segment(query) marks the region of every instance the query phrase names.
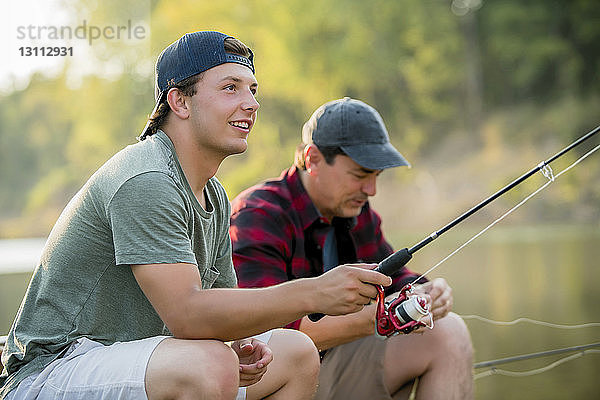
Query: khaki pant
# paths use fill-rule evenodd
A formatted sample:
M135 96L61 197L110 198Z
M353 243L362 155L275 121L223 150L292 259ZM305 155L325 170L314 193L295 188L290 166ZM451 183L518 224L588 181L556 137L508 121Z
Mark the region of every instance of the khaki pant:
M383 367L385 351L387 341L378 338L373 335L342 345L333 348L327 351L322 361L321 370L319 378L319 386L315 400L388 400L392 399L385 386L384 382Z

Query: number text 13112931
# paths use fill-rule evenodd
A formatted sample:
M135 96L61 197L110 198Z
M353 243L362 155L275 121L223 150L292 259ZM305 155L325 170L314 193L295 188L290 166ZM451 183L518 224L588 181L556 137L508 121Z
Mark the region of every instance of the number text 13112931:
M73 47L54 47L46 46L39 47L20 47L19 49L20 55L28 57L33 56L47 56L51 57L56 56L73 56Z

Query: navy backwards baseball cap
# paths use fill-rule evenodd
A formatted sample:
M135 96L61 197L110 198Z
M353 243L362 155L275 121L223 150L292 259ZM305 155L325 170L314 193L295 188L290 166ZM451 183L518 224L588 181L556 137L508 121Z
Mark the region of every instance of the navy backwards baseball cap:
M156 68L155 99L159 99L161 94L185 79L219 65L231 62L241 64L251 69L255 73L252 51L249 58L225 52L224 43L225 39L232 37L222 33L213 31L200 31L186 34L163 50L157 59Z
M156 64L155 96L156 104L151 116L155 113L158 107L170 89L185 79L225 63L236 63L246 66L254 73L253 54L249 48L250 56L246 57L226 52L224 46L224 41L231 36L215 31L199 31L197 32L187 33L164 49L158 57ZM148 122L140 137L144 137L150 123Z
M380 114L372 107L361 101L347 97L326 103L318 108L304 125L302 132L303 142L307 144L313 143L319 147L340 147L350 158L363 167L372 170L381 170L393 167L404 166L410 166L409 162L396 150L390 142L388 133Z

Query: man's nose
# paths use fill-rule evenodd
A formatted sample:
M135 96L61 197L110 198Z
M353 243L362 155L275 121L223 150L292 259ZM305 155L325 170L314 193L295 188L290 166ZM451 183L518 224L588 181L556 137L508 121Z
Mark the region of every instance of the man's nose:
M376 182L377 176L373 175L367 178L364 183L362 187L362 191L367 195L370 196L374 196L376 193Z
M255 95L250 91L248 91L248 94L244 100L242 104L242 107L244 110L253 112L257 111L260 106L259 102L256 99Z

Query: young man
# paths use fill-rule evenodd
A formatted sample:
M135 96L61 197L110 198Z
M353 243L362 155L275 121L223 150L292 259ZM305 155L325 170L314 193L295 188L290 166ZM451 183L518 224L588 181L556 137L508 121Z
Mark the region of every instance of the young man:
M392 280L363 266L344 266L340 272L263 289L237 289L228 231L230 210L225 191L214 176L224 157L245 151L258 108L252 52L240 41L218 32L188 33L166 48L158 58L156 68L157 105L138 143L121 150L94 174L70 202L54 226L12 328L3 355L0 399L208 399L261 398L302 399L314 396L319 366L316 349L307 336L290 330L276 330L261 336L268 345L249 337L286 324L311 312L342 314L359 311L376 295L373 284L389 285ZM333 294L343 290L341 299Z
M233 201L230 233L233 244L234 263L241 287L265 287L294 279L315 276L337 269L338 264L361 261L377 263L394 252L382 234L380 217L369 207L368 198L375 195L377 176L385 169L409 164L391 144L382 119L375 109L360 101L345 98L327 103L316 110L302 129L303 143L298 147L295 164L278 178L246 190ZM317 399L392 399L407 398L414 379L419 377L417 399L467 399L472 397L472 352L469 334L461 318L450 312L452 304L451 290L444 279L438 278L420 285L416 291L430 296L435 327L420 334L398 335L383 341L375 336L375 303L356 313L337 317L326 317L315 323L305 317L289 325L308 334L320 350L325 352L322 362ZM391 294L418 277L405 269L386 292Z

